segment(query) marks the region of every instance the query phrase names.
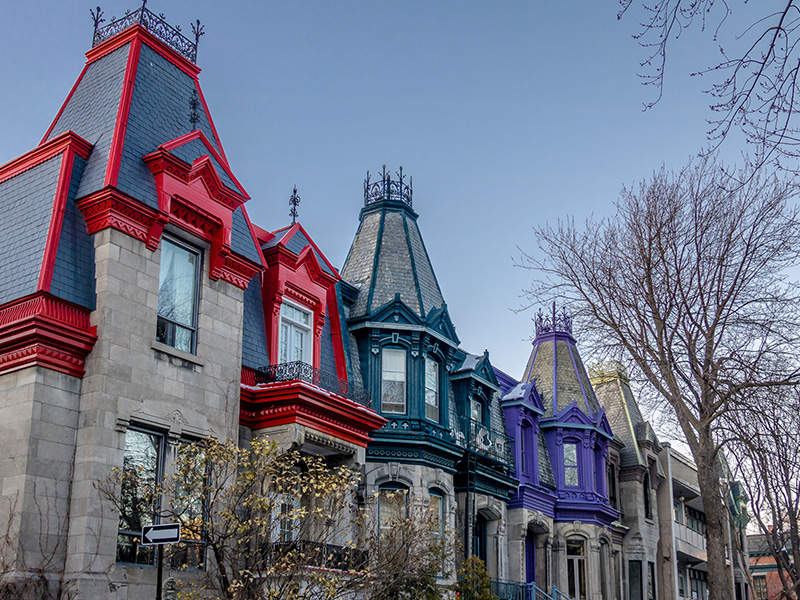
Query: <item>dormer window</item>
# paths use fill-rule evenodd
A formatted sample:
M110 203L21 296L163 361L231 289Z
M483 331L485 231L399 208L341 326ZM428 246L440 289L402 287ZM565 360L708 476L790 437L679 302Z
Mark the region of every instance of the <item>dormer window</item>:
M439 408L440 404L439 383L439 365L433 358L425 357L425 402L426 418L435 422L439 422Z
M297 306L286 302L281 305L280 316L279 363L298 362L311 363L312 337L311 328L312 316L311 312L304 310Z
M578 447L577 443L571 442L565 442L563 446L564 450L564 470L565 486L578 487L579 483L578 452Z
M406 351L398 348L383 348L382 353L381 367L382 371L381 394L381 412L386 413L395 413L404 414L406 410Z
M470 419L477 423L484 423L484 416L483 403L479 399L472 397L470 400Z

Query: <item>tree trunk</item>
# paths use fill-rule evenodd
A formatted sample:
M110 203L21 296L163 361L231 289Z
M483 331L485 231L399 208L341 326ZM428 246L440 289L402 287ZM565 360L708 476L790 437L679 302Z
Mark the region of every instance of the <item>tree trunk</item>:
M699 487L707 522L707 553L709 600L733 600L733 586L729 570L726 564L726 538L725 531L728 521L727 511L722 498L718 468L718 460L711 432L702 432L698 437L698 448L695 454Z

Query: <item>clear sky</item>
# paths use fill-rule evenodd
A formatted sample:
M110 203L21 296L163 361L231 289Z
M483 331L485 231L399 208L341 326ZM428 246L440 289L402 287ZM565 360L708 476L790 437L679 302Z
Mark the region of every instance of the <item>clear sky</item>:
M252 221L269 230L288 223L288 200L295 184L301 197L300 221L332 263L340 269L357 228L366 171L378 172L384 163L394 172L400 165L412 178L420 227L463 347L474 354L488 348L494 365L519 378L530 351L533 312L513 313L534 274L511 265L520 248L533 252L537 248L531 226L571 215L579 220L610 213L620 188L646 177L663 163L679 168L704 145L710 99L701 91L711 83L687 74L713 63L719 54L708 36L688 36L670 57L665 97L652 111L641 110L654 91L643 87L637 73L646 54L630 36L638 30L636 13L618 22L616 0L479 2L470 0L404 1L309 0L271 1L150 0L147 7L186 30L199 18L207 31L199 46L200 82L232 169L252 198L247 205ZM2 2L4 18L0 22L0 164L37 145L81 70L93 36L88 3L67 0ZM102 2L106 18L140 6L136 0ZM736 157L742 148L730 143L725 155Z

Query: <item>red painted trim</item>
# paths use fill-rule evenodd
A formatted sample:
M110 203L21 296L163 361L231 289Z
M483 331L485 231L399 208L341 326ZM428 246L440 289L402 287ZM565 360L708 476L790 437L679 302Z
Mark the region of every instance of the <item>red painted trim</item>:
M200 89L199 82L195 84L201 102L208 119L212 131L218 146L219 152L225 160L224 161L227 165L227 159L213 120L201 88ZM234 177L234 181L239 185L239 183Z
M141 39L137 37L132 40L129 52L116 120L106 170L104 185L112 185L116 186L123 152L129 114L141 49Z
M336 280L341 279L338 275L338 271L328 260L325 256L319 249L315 243L312 238L302 226L300 223L296 223L297 227L303 232L306 238L314 249L316 250L331 270L333 273L337 274Z
M339 309L336 293L335 286L333 285L329 287L327 295L327 305L326 309L330 319L331 327L331 332L337 371L337 376L342 379L348 380L346 361L344 350L344 342L342 338L342 332Z
M64 102L61 106L57 114L40 142L40 145L44 144L54 128L66 107L69 103L72 97L88 68L88 62L82 70Z
M246 386L257 386L255 377L256 371L248 367L242 366L241 369L241 385Z
M62 134L1 166L0 167L0 182L4 181L21 173L43 162L68 148L72 149L84 159L88 158L92 145L72 131L68 131Z
M36 365L48 368L77 377L84 377L86 357L92 349L97 338L90 324L90 311L44 292L37 293L12 302L0 307L0 375Z
M225 158L218 153L208 139L201 130L193 130L193 131L180 137L160 145L157 149L169 152L195 139L200 139L212 155L219 163L225 171L238 187L238 191L243 198L250 199L249 196L233 174ZM203 158L201 157L194 161L195 163Z
M135 39L139 38L149 47L195 80L201 70L197 65L186 59L149 32L139 24L135 24L91 49L86 53L87 64L93 62Z
M93 234L110 227L122 232L134 238L146 243L152 251L157 247L161 231L157 233L154 246L151 233L159 222L159 213L114 188L109 187L103 189L80 200L78 206L82 213L86 222L88 233ZM161 227L163 229L163 220Z
M297 380L263 385L242 387L241 396L240 423L256 430L291 423L299 424L365 448L369 440L369 433L381 428L388 421L372 410L347 399L302 381Z
M37 289L48 292L50 291L53 273L63 221L72 176L74 160L74 151L68 150L63 153L60 173L53 204L48 232L38 283Z

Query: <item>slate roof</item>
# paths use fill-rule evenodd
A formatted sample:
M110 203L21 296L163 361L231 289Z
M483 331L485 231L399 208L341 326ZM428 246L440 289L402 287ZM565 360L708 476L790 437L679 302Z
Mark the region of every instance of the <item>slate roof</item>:
M328 313L325 317L320 339L320 369L329 373L336 374L337 368L331 331L331 323Z
M62 152L53 157L19 174L0 183L0 266L0 305L36 292L40 274L62 159Z
M580 410L586 414L593 417L600 407L573 338L569 335L562 333L540 335L534 340L532 352L522 378L523 382L535 381L545 407L545 417L556 415L575 402Z
M552 465L545 437L542 431L538 430L538 437L539 479L541 483L549 486L555 489L556 485Z
M434 309L443 307L444 299L419 230L415 214L409 210L384 206L379 206L362 211L359 227L342 270L342 276L360 289L352 310L352 317L367 316L394 299L396 294L416 314L424 318Z
M249 283L244 295L242 346L242 364L247 367L257 368L269 365L265 327L266 327L263 310L260 276L256 275Z
M141 157L156 150L158 146L187 134L196 129L201 130L211 144L215 146L215 139L208 117L201 103L197 110L198 122L194 126L190 121L191 112L190 105L196 86L192 78L147 45L143 43L137 67L117 188L153 208L158 206L154 177ZM183 154L189 158L193 147L188 145ZM224 182L227 176L220 172Z
M78 197L83 197L102 188L104 184L110 148L117 117L127 61L130 48L130 42L86 66L85 72L50 133L47 139L51 139L70 129L93 145L93 149L86 166L78 190ZM152 185L153 178L148 171Z
M253 236L248 226L244 211L244 207L238 207L232 216L231 250L249 259L257 264L261 265L262 261L261 256L256 245L256 241Z
M621 467L640 465L645 465L637 440L636 430L645 424L626 377L620 369L604 368L592 370L592 381L598 398L604 408L612 430L625 445L620 452L621 458Z
M96 298L95 291L95 255L93 238L88 233L84 218L77 206L76 200L79 184L87 161L76 155L74 159L72 177L61 229L51 284L51 294L94 311Z

